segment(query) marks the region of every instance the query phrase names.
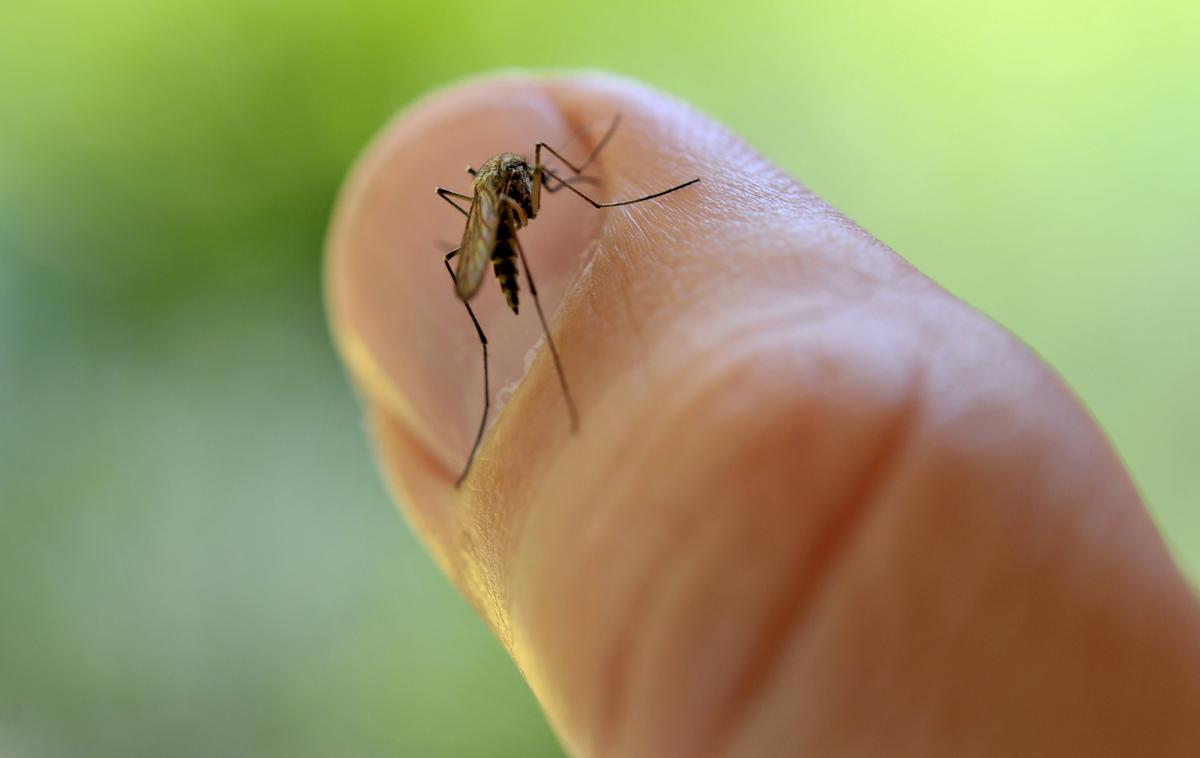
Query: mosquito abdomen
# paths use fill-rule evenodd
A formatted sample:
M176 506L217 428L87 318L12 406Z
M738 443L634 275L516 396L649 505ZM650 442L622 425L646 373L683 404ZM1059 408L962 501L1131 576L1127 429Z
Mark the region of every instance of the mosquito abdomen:
M519 309L519 295L518 274L516 266L516 253L509 241L505 239L497 241L492 257L494 272L511 310L516 314Z

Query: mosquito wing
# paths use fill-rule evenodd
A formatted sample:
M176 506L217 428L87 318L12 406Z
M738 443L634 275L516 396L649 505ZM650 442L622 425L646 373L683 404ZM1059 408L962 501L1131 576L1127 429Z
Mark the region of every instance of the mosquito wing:
M467 300L479 289L493 252L495 248L500 219L500 203L497 193L490 188L477 186L468 215L455 275L456 290L460 299Z

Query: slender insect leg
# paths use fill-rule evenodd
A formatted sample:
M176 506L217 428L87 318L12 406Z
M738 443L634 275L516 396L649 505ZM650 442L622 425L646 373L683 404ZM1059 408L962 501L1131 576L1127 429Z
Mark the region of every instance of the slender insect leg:
M561 161L576 174L581 173L597 156L609 141L615 132L621 120L621 115L617 113L605 134L593 149L591 153L577 167L544 142L539 142L535 148L535 164L541 164L540 151L544 148Z
M570 421L570 428L573 433L578 431L579 425L578 415L574 401L568 386L557 349L549 331L547 323L541 306L533 276L529 267L521 245L517 237L515 225L510 225L512 232L512 241L517 250L523 268L529 283L530 292L550 350L567 407ZM505 196L506 201L516 203Z
M436 194L462 213L465 217L470 213L452 199L455 198L470 201L474 199L470 196L447 189L438 186L435 190Z
M466 463L462 472L455 483L456 489L460 486L468 474L482 439L488 417L490 404L487 338L469 304L465 299L463 302L474 326L481 343L483 362L484 392L484 407L478 430ZM454 272L450 264L451 259L459 253L461 248L457 248L445 255L444 264L452 280L455 280Z
M634 204L660 197L684 188L699 182L701 178L696 178L665 190L630 200L606 203L600 203L589 197L559 177L543 167L542 172L546 175L562 183L569 190L582 198L596 208L602 208L615 207Z
M554 193L562 189L564 184L572 184L583 183L598 184L598 179L588 176L576 176L562 180L555 177L559 184L552 186L544 181L542 185L545 190L549 193Z
M543 170L541 151L544 148L560 160L578 176L597 156L613 135L619 124L621 117L618 112L604 135L583 162L576 166L566 159L558 152L544 142L537 143L535 147L535 162L533 176L533 204L534 214L538 211L540 203L540 189L545 185L548 192L555 192L568 182L556 177L560 186L552 188L545 184Z

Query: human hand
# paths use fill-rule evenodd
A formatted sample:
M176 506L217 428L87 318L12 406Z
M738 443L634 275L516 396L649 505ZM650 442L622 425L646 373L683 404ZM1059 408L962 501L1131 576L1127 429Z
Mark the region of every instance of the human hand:
M475 82L428 99L389 127L360 162L341 199L329 241L327 292L332 330L366 407L382 469L431 552L508 647L568 750L578 755L1192 755L1200 748L1200 609L1172 562L1110 445L1052 370L1004 330L948 294L716 124L665 96L626 82L591 76L556 80L512 77ZM553 366L543 348L523 377L525 354L541 333L533 313L513 320L490 279L473 305L491 341L493 391L520 378L461 490L453 487L470 445L481 404L480 345L432 242L459 238L464 219L433 196L433 186L469 187L463 166L506 150L530 155L535 140L563 144L584 126L604 125L618 112L625 120L595 167L601 198L626 198L698 176L702 183L656 202L601 212L564 192L548 200L522 237L580 413L581 430L572 436Z

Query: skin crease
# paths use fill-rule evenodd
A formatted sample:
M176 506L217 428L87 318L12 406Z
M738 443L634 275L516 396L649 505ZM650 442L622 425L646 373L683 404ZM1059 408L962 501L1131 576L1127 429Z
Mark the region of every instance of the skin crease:
M1200 747L1200 607L1173 564L1110 444L1052 370L1004 330L952 297L709 119L657 92L607 76L560 79L509 77L472 82L421 103L390 126L360 161L339 203L329 238L326 287L331 328L367 410L382 470L428 548L513 655L569 753L577 755L658 756L753 755L1193 755ZM625 119L583 189L601 200L628 198L698 176L701 184L642 205L598 211L563 191L552 196L522 236L581 413L581 432L571 436L553 366L543 348L494 423L464 488L454 489L480 409L479 344L431 241L461 236L462 218L432 194L434 184L468 189L462 165L508 149L531 155L536 139L589 142L617 112ZM476 305L493 346L494 390L517 379L540 330L533 313L506 317L490 277Z

